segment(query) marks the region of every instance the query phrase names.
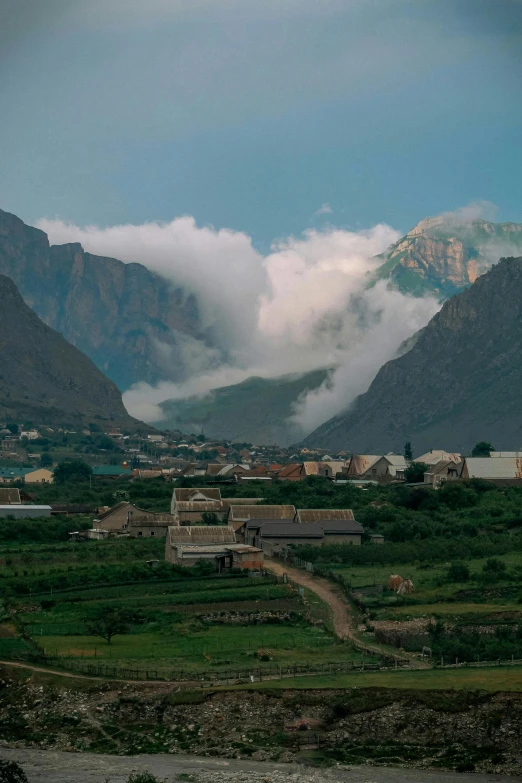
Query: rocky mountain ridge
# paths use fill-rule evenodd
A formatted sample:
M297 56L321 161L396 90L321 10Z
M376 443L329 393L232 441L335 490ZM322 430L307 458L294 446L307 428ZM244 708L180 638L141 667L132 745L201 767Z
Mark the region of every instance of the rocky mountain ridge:
M197 303L194 297L141 265L93 255L84 251L78 243L50 247L47 235L39 229L26 225L16 216L0 210L0 272L13 280L26 302L44 322L61 333L65 338L92 359L97 366L123 390L138 381L156 382L161 379L183 380L186 376L183 358L183 339L205 338L200 329Z
M474 283L478 276L484 273L503 255L517 255L522 252L522 224L512 223L495 223L481 219L464 222L444 215L427 219L422 221L378 258L383 262L372 279L372 283L380 279L387 279L392 286L408 294L419 296L428 294L435 295L443 301Z
M0 292L2 304L0 311L0 419L51 425L87 426L92 423L122 426L132 431L149 429L128 415L117 387L98 370L92 361L71 345L58 333L43 323L25 303L12 280L0 274Z
M522 362L520 356L522 337L522 257L503 259L469 288L446 302L421 333L410 350L382 367L367 392L357 398L348 411L331 419L306 438L306 444L336 450L343 448L362 453L402 452L405 441L411 441L416 452L442 447L465 453L479 440L488 440L505 449L520 449L522 444Z

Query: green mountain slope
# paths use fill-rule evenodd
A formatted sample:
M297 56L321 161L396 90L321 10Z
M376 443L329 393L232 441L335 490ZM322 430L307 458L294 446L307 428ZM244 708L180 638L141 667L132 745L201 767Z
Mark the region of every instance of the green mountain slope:
M160 405L166 417L161 423L162 428L180 429L184 431L204 432L209 437L228 439L238 442L249 442L261 445L270 444L287 445L300 439L304 434L291 420L294 405L303 393L317 388L328 378L329 370L321 369L301 375L290 374L271 379L251 377L241 383L216 389L204 397L193 397L181 400L168 400Z
M466 453L478 441L487 439L503 450L520 450L522 446L522 297L522 257L504 259L467 289L449 300L420 333L411 350L383 366L366 393L358 397L349 410L325 423L305 439L306 445L336 450L343 448L362 453L402 452L405 441L411 441L416 452L439 448Z

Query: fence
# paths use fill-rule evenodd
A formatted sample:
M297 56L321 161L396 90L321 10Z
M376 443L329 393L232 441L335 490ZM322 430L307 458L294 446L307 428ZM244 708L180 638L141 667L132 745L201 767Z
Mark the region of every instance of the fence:
M283 679L311 675L321 675L344 674L354 672L389 670L395 668L406 668L405 662L388 659L384 659L378 663L354 662L345 662L318 664L298 664L290 666L279 666L253 667L244 670L236 669L229 669L216 672L197 672L180 669L167 672L161 672L155 669L145 669L115 666L93 661L77 661L58 655L46 655L40 652L18 653L12 656L12 661L23 661L93 677L105 677L118 680L160 681L197 684L201 687L209 687L213 685Z

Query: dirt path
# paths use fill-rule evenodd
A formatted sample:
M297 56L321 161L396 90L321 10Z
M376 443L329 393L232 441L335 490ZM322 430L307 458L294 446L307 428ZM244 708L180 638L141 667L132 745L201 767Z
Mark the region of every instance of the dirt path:
M180 683L167 681L115 679L98 676L92 676L60 670L55 670L50 668L40 667L30 664L16 662L11 660L0 660L0 666L15 667L29 670L46 674L69 678L94 681L98 683L106 681L113 683L138 684L144 686L174 686L179 687ZM185 681L182 686L188 686L191 684Z
M338 586L326 579L277 561L267 560L264 567L281 577L285 572L293 582L309 589L325 602L332 609L334 631L341 640L349 640L360 649L369 649L382 655L382 650L378 645L361 641L355 636L353 627L354 621L350 605ZM397 658L408 659L414 665L424 667L418 662L411 661L408 656L402 656L397 653Z

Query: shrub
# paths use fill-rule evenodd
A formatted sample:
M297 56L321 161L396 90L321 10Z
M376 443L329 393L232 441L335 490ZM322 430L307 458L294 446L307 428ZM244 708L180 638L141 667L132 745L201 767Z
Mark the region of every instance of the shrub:
M128 779L127 783L161 783L160 779L148 772L141 773L131 774Z
M28 783L28 780L22 768L17 763L3 760L0 760L0 783Z
M457 562L452 564L448 570L447 575L448 581L453 582L464 582L469 580L470 576L470 572L468 567L465 563Z

